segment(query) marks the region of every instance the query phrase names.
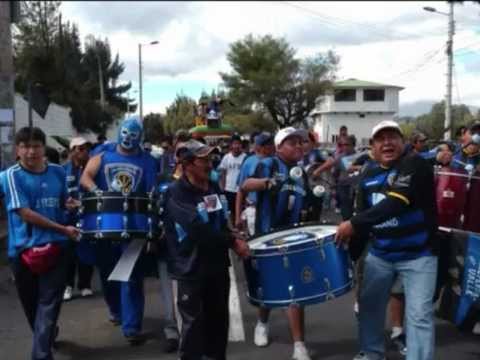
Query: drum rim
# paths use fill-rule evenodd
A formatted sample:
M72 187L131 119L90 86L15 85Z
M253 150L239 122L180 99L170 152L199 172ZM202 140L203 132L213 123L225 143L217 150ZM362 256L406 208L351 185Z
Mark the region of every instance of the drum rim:
M131 199L147 199L145 200L155 199L157 196L155 192L133 192L128 194L124 194L121 192L103 191L101 196L99 196L94 192L86 192L82 194L82 200L99 199L106 199L111 198L116 199L120 198L122 199L126 198Z
M329 226L338 227L338 224L331 222L322 222L312 221L310 222L302 222L294 224L291 226L285 226L276 228L268 232L253 237L249 239L249 243L263 237L276 233L288 230L291 230L304 227L317 226ZM287 248L291 248L292 250L288 252L291 253L296 250L305 250L303 249L295 249L295 246L298 246L300 244L293 244L289 246L287 245L280 245L276 248L260 249L250 248L251 254L256 256L261 255L267 255L273 256L278 254L278 249ZM317 238L309 241L313 243L317 246L312 246L308 248L309 249L315 248L321 246L315 241L319 239ZM324 238L326 239L331 237L335 234L331 234L327 236Z
M349 290L353 289L354 285L354 280L350 279L345 285L324 293L301 298L295 298L287 300L269 300L263 301L256 298L250 295L249 291L247 291L247 297L253 301L259 304L263 304L270 305L268 304L277 305L287 305L298 302L307 302L319 298L328 296L330 294L334 295L333 299L336 299L338 295L332 294L335 292L339 292L345 290Z

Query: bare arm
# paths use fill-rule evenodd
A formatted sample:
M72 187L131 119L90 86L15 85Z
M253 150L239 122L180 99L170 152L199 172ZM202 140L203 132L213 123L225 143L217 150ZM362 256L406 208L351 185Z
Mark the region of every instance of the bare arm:
M268 189L268 185L269 179L267 178L249 178L244 181L244 182L241 187L241 191L245 192L246 193L250 192L263 191Z
M243 204L245 197L245 193L241 190L240 186L236 194L235 209L235 226L238 227L242 224L241 218L241 213L243 209Z
M312 175L315 179L317 177L323 172L331 169L335 163L335 160L331 158L329 158L321 165L316 169L313 171Z
M94 180L100 168L102 154L98 154L90 159L87 164L80 179L80 184L85 190L90 191L96 187Z
M79 234L79 230L72 226L65 226L51 220L34 211L29 208L21 208L16 211L23 221L29 224L44 228L51 229L66 236L74 238Z

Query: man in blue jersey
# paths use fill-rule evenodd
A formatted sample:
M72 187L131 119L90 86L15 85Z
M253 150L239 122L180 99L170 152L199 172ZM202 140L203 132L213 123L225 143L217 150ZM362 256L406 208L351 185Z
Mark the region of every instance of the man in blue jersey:
M4 172L2 187L4 193L8 219L8 256L15 279L15 283L22 306L33 333L33 341L32 360L53 360L52 345L58 330L56 326L65 286L67 261L66 250L68 238L76 238L80 232L75 227L63 225L65 207L73 208L74 202L68 196L65 183L65 172L61 166L48 163L44 161L46 139L45 135L38 127L19 129L15 137L16 151L19 161Z
M262 132L254 138L255 147L254 148L254 153L246 158L241 166L239 175L237 179L238 190L236 195L235 204L235 226L238 228L242 228L245 221L248 223L251 222L248 218L242 221L242 213L245 207L255 207L256 201L256 192L251 192L247 194L243 192L241 187L245 180L253 175L257 166L260 161L273 155L275 151L273 137L269 132ZM249 231L250 235L254 235L254 229L253 231ZM255 217L254 212L248 217ZM247 203L245 205L245 198Z
M307 138L307 131L288 127L278 131L274 139L277 155L261 161L258 165L253 176L245 181L242 186L242 191L246 192L257 191L256 226L256 235L262 234L277 228L295 224L301 222L301 214L305 210L310 191L305 172L297 165L303 156L303 143ZM297 304L291 304L286 311L294 344L293 359L298 360L311 360L304 343L304 307ZM268 326L269 308L259 307L259 319L255 328L254 341L257 346L268 346L268 336L269 330ZM291 176L291 171L295 166L300 170L301 176Z
M80 182L84 189L91 192L106 191L113 191L126 193L135 192L150 192L155 189L158 167L158 162L149 154L143 151L140 146L142 138L143 128L138 118L133 117L125 119L119 128L117 144L114 150L107 149L89 160L82 175ZM122 282L106 281L109 275L128 244L124 242L112 242L107 239L97 242L98 265L105 299L110 311L111 321L122 325L123 334L132 345L140 345L145 339L141 332L144 310L144 293L143 286L144 270L142 266L142 259L138 260L129 282Z
M71 140L69 145L70 153L70 159L67 163L63 165L66 173L67 189L70 197L79 200L79 183L82 172L89 158L89 145L86 139L82 137L76 137ZM93 272L93 265L84 263L77 253L77 247L82 247L85 243L72 243L72 251L70 262L67 273L67 286L64 295L64 300L68 301L72 299L75 286L75 282L76 274L78 274L78 279L77 286L82 297L87 297L93 295L91 288L91 283ZM74 226L78 223L78 215L76 210L67 214L67 223Z
M363 279L360 287L359 302L359 330L360 352L355 356L354 360L379 360L385 358L384 331L386 308L394 281L397 276L403 285L406 307L405 321L406 325L407 350L406 355L407 360L434 360L434 323L433 299L437 274L437 251L434 237L437 226L433 170L423 158L413 153L405 154L403 133L395 121L382 121L373 128L372 133L374 153L380 166L372 167L364 173L358 189L357 214L339 225L336 236L338 244L351 242L350 246L358 251L353 257L358 257L359 243L372 237L369 252L365 259Z

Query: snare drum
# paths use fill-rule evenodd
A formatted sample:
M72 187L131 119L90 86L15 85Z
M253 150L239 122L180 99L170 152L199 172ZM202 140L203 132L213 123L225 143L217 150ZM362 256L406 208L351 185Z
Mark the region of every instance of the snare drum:
M322 302L333 299L346 293L353 287L353 272L348 253L342 248L336 248L334 238L337 227L325 225L302 225L289 229L277 231L254 238L249 244L251 255L244 263L248 286L248 298L252 304L268 307L279 307L294 304L304 305Z
M78 226L81 230L81 239L92 240L104 239L115 240L128 240L132 238L144 238L151 239L157 234L158 224L157 197L152 193L135 193L125 194L118 192L103 192L100 196L95 193L86 193L81 198L81 206L79 212L80 220Z
M443 227L468 230L474 232L480 232L480 215L478 211L478 204L480 204L480 177L477 171L472 177L463 169L457 169L443 168L435 172L435 182L438 220L438 224Z
M468 173L462 169L457 169L443 168L435 172L435 182L437 209L438 223L441 226L461 229L462 224L462 216L465 206L467 194Z

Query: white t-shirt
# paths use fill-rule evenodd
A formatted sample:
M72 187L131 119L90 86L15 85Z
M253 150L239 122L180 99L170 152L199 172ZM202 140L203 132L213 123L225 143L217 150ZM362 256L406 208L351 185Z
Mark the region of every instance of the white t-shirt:
M242 153L236 157L230 152L223 157L221 162L218 167L219 170L223 170L226 172L225 185L225 191L232 192L237 192L238 190L237 179L239 175L241 165L246 155L245 153Z

